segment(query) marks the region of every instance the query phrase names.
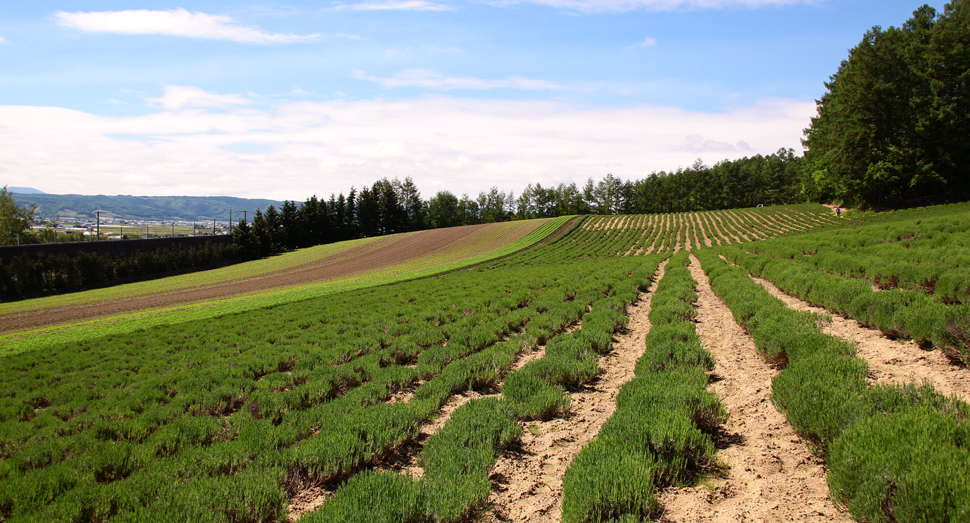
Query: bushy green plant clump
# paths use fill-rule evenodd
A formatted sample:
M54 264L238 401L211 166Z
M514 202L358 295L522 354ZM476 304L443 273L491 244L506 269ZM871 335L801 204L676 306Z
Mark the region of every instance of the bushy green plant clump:
M324 508L305 517L309 521L344 521L344 514L351 521L361 520L353 512L366 515L373 509L379 518L396 518L400 521L462 521L484 505L491 489L489 472L498 454L520 436L522 428L516 421L548 417L568 412L569 398L563 388L577 386L598 374L597 355L584 331L595 329L610 335L624 322L585 321L597 312L623 310L635 300L659 265L660 257L649 257L644 264L623 272L620 278L609 278L608 292L579 291L567 294L575 301L579 296L599 294L599 299L582 305L581 311L591 310L583 319L582 328L567 334L552 334L544 356L509 375L502 386L502 397L472 401L457 409L442 429L428 440L419 456L426 472L419 482L392 473L369 475L346 482ZM638 476L631 476L629 483L633 488L643 487L642 480L650 481L650 473L632 461L625 461ZM661 437L666 455L676 455L676 449L669 449L671 437ZM372 496L388 496L393 501L377 500ZM414 395L420 397L423 386Z
M866 382L866 362L852 356L852 347L837 339L804 331L811 328L805 317L789 309L748 277L744 270L721 261L713 250L697 252L711 280L712 289L731 307L738 321L748 329L759 349L788 365L773 379L773 400L786 415L792 426L818 453L827 458L830 469L828 478L833 497L846 503L855 518L866 521L963 521L969 516L966 493L970 491L970 478L961 467L968 462L966 454L970 406L955 399L943 397L930 386L869 386ZM957 469L943 469L956 464Z
M716 467L715 450L711 435L726 418L726 412L716 397L707 391L708 371L713 370L714 360L700 345L693 322L693 303L697 298L694 281L686 268L688 253L682 252L671 259L651 303L651 329L646 338L646 351L638 361L635 378L622 387L617 398L617 409L594 440L579 453L564 476L563 522L594 522L620 520L624 518L640 521L655 515L660 508L654 491L665 486L686 484Z
M891 336L911 338L924 345L935 345L952 358L969 362L970 318L970 230L966 205L954 205L887 214L871 224L837 230L825 235L816 233L793 236L724 249L723 254L752 273L770 280L786 292L837 313L852 317L867 326L879 329Z
M851 513L860 520L876 522L907 521L919 522L966 521L970 516L970 451L967 444L970 439L970 424L966 419L958 420L932 409L918 408L888 415L874 416L847 429L843 435L833 443L830 460L829 483L832 490L848 506Z

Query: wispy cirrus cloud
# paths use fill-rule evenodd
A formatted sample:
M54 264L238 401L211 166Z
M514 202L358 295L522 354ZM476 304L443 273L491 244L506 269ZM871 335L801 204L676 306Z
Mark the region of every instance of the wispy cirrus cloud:
M363 2L337 5L337 9L361 10L373 11L388 10L405 10L428 11L449 11L454 10L454 7L446 4L435 2L431 2L424 0L386 0L388 1L368 2Z
M556 8L584 12L599 12L643 10L663 11L679 9L710 9L733 8L755 8L780 5L809 4L817 3L821 0L493 0L492 5L536 4Z
M393 77L385 78L368 75L362 71L354 71L354 78L375 82L387 87L419 87L444 90L478 90L501 89L540 90L560 90L565 88L549 81L531 79L514 76L507 79L484 79L472 77L453 76L442 73L424 69L409 69L398 72Z
M227 16L188 11L182 8L167 10L137 10L86 12L56 12L55 17L59 25L74 28L82 31L137 35L163 35L262 44L299 42L318 38L319 34L299 35L270 33L256 27L239 25L231 18Z

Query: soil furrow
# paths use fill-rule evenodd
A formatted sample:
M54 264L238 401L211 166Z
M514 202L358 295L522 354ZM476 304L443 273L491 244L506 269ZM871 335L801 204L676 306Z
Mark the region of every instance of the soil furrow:
M572 460L585 445L594 439L602 427L615 410L615 398L621 386L634 377L634 366L645 350L644 340L649 327L650 300L662 275L667 262L663 261L649 290L628 308L629 323L624 332L615 335L612 352L598 361L604 373L582 390L571 393L571 410L569 419L525 422L521 444L498 459L492 473L493 491L488 500L494 511L484 520L526 522L559 522L562 503L562 477Z
M825 468L822 461L810 453L802 439L797 436L770 400L772 378L777 372L760 358L752 341L734 321L730 311L713 292L697 260L691 256L690 272L698 284L698 333L705 348L714 356L716 363L711 388L720 398L730 415L717 439L719 460L729 467L725 474L697 487L669 488L660 496L666 510L662 522L767 522L786 521L809 522L850 522L850 518L829 499Z
M869 377L871 382L884 384L931 383L937 391L948 396L955 396L966 402L970 402L970 372L967 368L952 362L939 350L923 350L912 340L890 339L878 330L864 327L855 320L832 314L832 321L823 326L823 331L827 334L853 342L858 345L857 355L867 361L870 370ZM790 308L801 311L829 314L825 309L814 306L800 299L784 293L769 281L755 277L751 278L763 286L773 295L785 302Z

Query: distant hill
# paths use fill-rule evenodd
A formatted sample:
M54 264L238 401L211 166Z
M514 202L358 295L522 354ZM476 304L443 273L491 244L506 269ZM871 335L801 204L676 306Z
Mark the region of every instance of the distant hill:
M133 196L127 195L107 196L36 194L28 194L14 191L13 198L18 205L36 205L36 217L47 219L92 219L96 216L95 211L100 209L102 218L113 217L134 220L168 221L209 221L213 220L228 221L231 207L233 222L243 217L243 211L250 220L257 208L265 210L271 204L279 209L283 202L266 199L250 199L222 196L211 197L193 196Z
M47 194L42 191L33 188L25 187L8 187L7 189L9 193L28 194Z

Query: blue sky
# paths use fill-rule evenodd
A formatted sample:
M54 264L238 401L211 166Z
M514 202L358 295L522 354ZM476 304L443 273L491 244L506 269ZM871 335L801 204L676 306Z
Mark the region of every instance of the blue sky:
M348 0L316 3L4 2L0 13L0 184L32 187L51 193L166 195L226 195L301 200L368 184L379 178L411 176L426 198L441 190L474 195L493 186L519 193L527 183L582 182L611 173L626 180L687 166L699 157L707 163L795 148L829 77L871 26L901 25L921 3L893 0Z

